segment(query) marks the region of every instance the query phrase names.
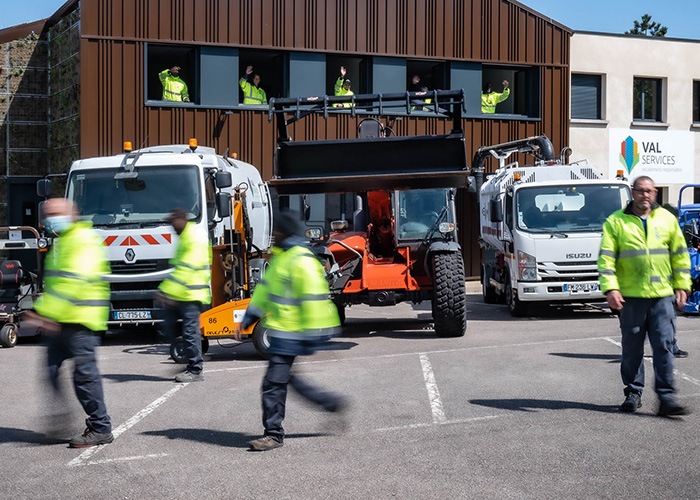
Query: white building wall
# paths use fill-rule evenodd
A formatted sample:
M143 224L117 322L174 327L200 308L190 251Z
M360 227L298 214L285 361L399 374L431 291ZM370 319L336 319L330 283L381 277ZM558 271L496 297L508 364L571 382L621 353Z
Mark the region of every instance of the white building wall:
M700 124L692 122L693 94L693 81L700 81L700 41L580 32L574 32L571 44L570 63L571 73L586 73L602 75L602 120L570 120L570 145L573 151L571 161L584 158L608 172L624 168L619 160L615 161L619 155L620 145L617 140L611 145L611 130L628 129L632 137L636 135L669 141L678 147L674 152L682 162L683 172L668 172L674 178L656 184L665 189L665 201L677 205L679 188L685 183L700 183ZM636 76L662 79L662 122L650 124L633 122L633 80ZM638 163L628 175L632 180L642 169ZM683 203L692 202L692 190L685 190ZM665 176L661 171L658 176Z

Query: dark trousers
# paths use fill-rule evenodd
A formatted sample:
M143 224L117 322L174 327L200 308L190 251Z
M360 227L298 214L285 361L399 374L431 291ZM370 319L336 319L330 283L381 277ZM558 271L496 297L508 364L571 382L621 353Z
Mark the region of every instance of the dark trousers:
M284 439L284 430L282 425L285 415L285 409L288 385L291 385L294 390L307 400L331 412L336 410L341 402L339 396L333 393L324 391L302 379L298 375L292 374L292 366L296 357L271 353L268 367L262 383L262 402L264 434L269 435L279 440Z
M167 337L172 343L181 333L184 343L184 353L188 360L187 371L194 373L200 373L203 369L203 359L199 317L202 305L198 302L175 302L175 306L166 308L164 314L164 329ZM178 320L182 319L181 332L178 326Z
M620 313L620 322L622 337L622 350L621 373L626 395L632 392L641 393L644 387L644 339L648 336L653 354L653 366L655 374L655 390L659 398L663 402L673 401L675 392L673 373L673 343L675 331L674 325L675 321L674 296L655 299L633 298L625 298L624 306Z
M92 331L81 325L73 324L63 324L60 332L56 335L49 338L47 352L49 379L55 391L59 393L59 370L63 362L67 359L74 358L73 380L75 392L79 401L88 417L86 421L88 426L93 430L100 433L111 433L111 421L106 408L101 376L97 364L95 347L99 343L99 339Z

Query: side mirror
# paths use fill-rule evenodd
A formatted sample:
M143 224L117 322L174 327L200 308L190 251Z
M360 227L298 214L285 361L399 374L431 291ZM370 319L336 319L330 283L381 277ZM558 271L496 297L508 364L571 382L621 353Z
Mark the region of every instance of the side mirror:
M304 220L308 222L310 218L311 212L311 208L309 204L307 202L307 197L305 194L303 197L303 214Z
M231 173L226 171L217 171L215 178L215 184L217 188L221 189L230 187L233 185Z
M46 198L50 196L51 190L51 181L48 179L42 179L37 181L36 188L37 196Z
M501 202L497 199L489 200L490 222L498 223L503 221L503 207Z
M223 192L219 192L216 196L216 206L219 217L223 218L231 216L230 203L230 194Z

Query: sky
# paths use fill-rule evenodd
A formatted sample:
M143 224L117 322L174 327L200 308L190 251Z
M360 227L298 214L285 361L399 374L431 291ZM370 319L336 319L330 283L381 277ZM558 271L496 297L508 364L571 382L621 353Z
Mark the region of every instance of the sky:
M522 3L548 17L574 30L610 33L621 33L632 28L634 19L639 20L644 13L652 15L652 21L657 21L668 28L667 37L700 40L700 29L697 24L700 19L700 0L695 0L521 0ZM0 12L0 29L49 17L64 4L66 0L2 0L4 9Z

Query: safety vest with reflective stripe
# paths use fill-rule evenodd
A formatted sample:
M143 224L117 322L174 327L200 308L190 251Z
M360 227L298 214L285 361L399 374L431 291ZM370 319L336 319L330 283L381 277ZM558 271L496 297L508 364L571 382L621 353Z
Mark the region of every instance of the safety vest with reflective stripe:
M41 315L63 324L80 324L93 331L106 331L109 311L110 288L104 277L110 272L106 250L98 236L92 228L91 222L75 222L72 227L55 240L46 257L44 265L44 292L34 303L34 309Z
M267 99L266 94L264 90L248 82L246 78L242 78L238 81L243 92L244 96L243 104L258 105L267 105Z
M495 113L496 107L497 104L504 101L509 97L510 93L510 88L505 88L503 93L492 92L488 93L482 93L481 100L481 107L482 113L492 114Z
M264 317L263 324L268 330L268 335L291 339L334 336L338 333L340 322L336 306L329 298L329 290L323 268L318 260L309 249L302 246L294 246L286 250L277 247L273 248L270 264L261 283L256 286L248 310L259 317Z
M353 91L349 89L344 89L343 84L345 79L341 77L338 78L334 87L334 92L335 96L350 96L355 95ZM350 102L344 103L338 103L334 104L334 107L344 107L349 108L354 106L354 104Z
M210 279L211 279L210 267L212 256L212 252L206 232L200 228L193 222L188 222L178 240L174 257L169 261L174 269L170 275L159 285L159 289L170 299L181 302L199 302L203 304L211 303Z
M163 88L162 100L175 101L189 100L188 88L185 82L179 77L174 76L170 74L168 69L167 69L159 73L159 78Z
M612 290L619 290L623 297L650 298L666 297L674 294L674 290L690 290L691 285L690 270L690 260L685 240L677 220L670 212L656 205L648 215L646 221L646 232L640 218L633 213L631 204L623 210L619 210L610 215L604 224L598 263L601 290L605 292Z

